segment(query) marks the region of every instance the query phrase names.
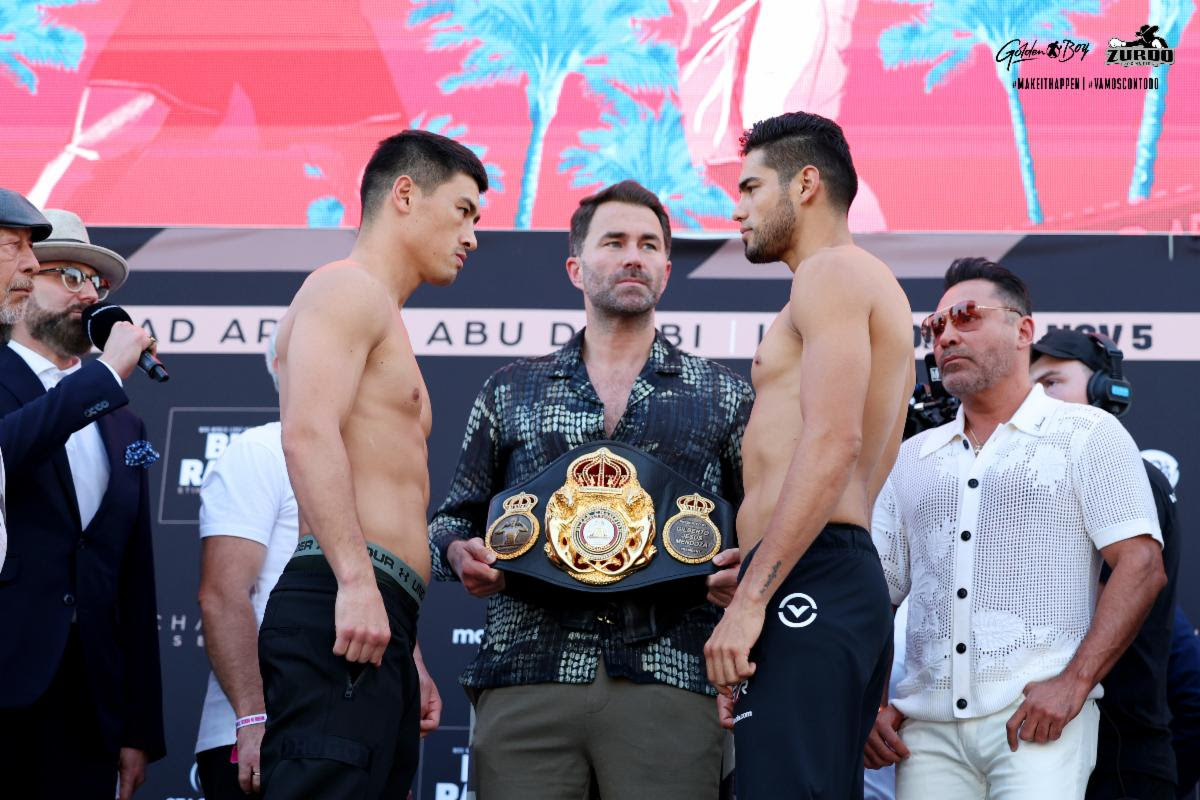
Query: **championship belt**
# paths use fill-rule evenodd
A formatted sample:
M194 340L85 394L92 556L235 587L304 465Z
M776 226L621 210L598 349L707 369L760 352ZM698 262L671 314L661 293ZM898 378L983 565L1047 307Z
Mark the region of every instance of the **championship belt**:
M694 484L654 457L631 446L610 440L585 444L561 456L528 481L498 494L491 500L485 544L497 557L494 567L558 586L593 592L624 591L672 580L709 575L717 569L710 563L734 528L734 511L726 501Z

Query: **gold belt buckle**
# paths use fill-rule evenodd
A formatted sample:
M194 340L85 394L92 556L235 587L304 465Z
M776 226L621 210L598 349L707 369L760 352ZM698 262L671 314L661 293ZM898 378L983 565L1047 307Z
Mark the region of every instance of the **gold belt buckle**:
M653 500L639 483L635 465L603 446L598 450L575 459L567 469L566 482L550 497L546 512L547 541L545 551L550 561L576 580L592 585L606 585L619 581L649 564L657 552L653 542L655 535L655 514Z

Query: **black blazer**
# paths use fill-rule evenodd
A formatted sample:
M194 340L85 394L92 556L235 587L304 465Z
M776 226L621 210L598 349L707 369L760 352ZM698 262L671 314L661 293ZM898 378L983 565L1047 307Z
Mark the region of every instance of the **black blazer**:
M47 689L63 657L73 613L76 617L91 691L99 712L101 728L110 748L131 747L143 749L152 761L165 755L160 665L147 470L125 465L124 451L131 442L147 438L143 422L126 408L128 398L104 364L91 361L48 393L20 355L0 344L0 446L7 475L8 554L0 574L0 708L30 707ZM101 505L86 530L82 528L65 446L70 434L96 420L109 459L110 477Z

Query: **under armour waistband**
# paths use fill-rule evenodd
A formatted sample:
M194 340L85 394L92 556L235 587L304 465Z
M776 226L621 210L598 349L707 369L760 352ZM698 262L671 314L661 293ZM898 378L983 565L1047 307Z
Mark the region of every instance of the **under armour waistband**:
M390 578L416 601L419 606L428 590L426 584L419 574L398 556L381 546L367 541L366 546L374 568ZM292 558L311 557L324 557L324 552L314 536L308 535L300 537Z

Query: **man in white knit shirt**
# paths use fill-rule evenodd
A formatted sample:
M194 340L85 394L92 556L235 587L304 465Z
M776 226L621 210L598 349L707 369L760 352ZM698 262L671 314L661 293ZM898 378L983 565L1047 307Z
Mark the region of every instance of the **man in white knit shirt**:
M872 532L895 605L910 598L905 674L889 704L885 697L864 754L869 768L897 762L897 800L996 798L1063 800L1083 797L1096 754L1099 682L1130 643L1165 580L1155 505L1136 446L1115 418L1100 409L1053 400L1029 380L1029 351L1034 335L1028 288L1008 270L984 259L959 259L946 271L946 293L921 330L932 343L946 389L964 401L956 420L906 440L876 505ZM1097 603L1101 559L1112 567L1112 577Z

